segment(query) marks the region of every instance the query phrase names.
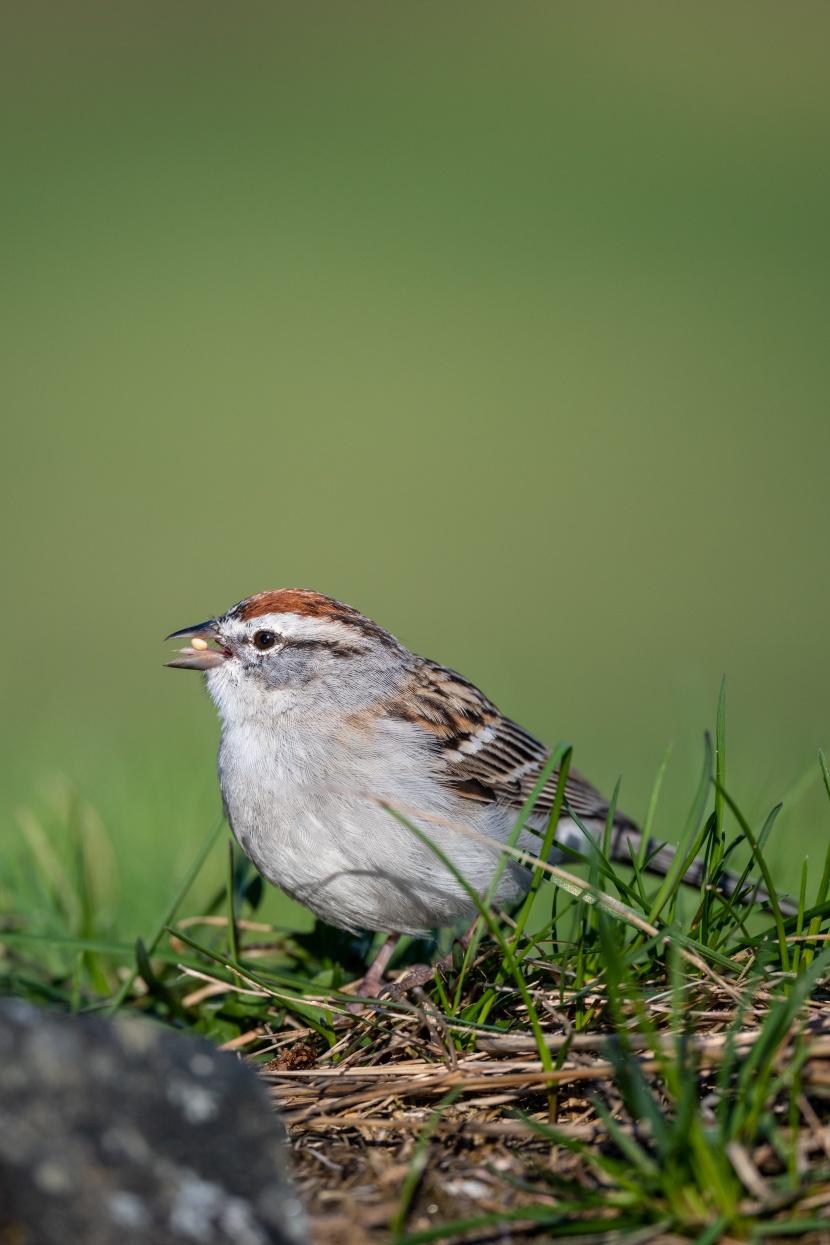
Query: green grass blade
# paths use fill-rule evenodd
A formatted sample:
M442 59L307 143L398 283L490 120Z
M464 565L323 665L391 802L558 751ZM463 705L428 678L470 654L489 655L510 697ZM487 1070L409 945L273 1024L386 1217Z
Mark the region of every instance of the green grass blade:
M163 916L154 929L152 934L145 944L148 954L152 955L166 928L170 925L219 837L225 818L223 813L213 825L196 857L175 892ZM127 998L134 984L139 971L137 965L122 985L106 1011L107 1016L114 1014Z
M231 961L235 964L239 963L237 928L236 923L235 898L234 849L234 839L228 839L228 870L227 893L228 921L228 932L229 954Z
M525 801L517 817L507 842L508 847L515 847L522 832L525 828L525 823L547 784L553 772L560 763L566 752L572 751L571 746L565 743L559 743L555 747L541 771L529 795ZM507 858L503 855L498 862L486 894L485 903L486 908L491 907L500 880L507 864Z
M726 676L724 675L721 682L717 709L715 763L716 777L715 805L716 833L719 842L723 833L724 821L724 804L723 791L726 785L725 717L726 683Z
M134 944L123 943L91 938L83 938L62 934L37 934L19 930L3 930L0 934L0 943L21 943L40 944L64 948L72 951L91 952L118 957L132 957L135 952Z
M815 899L815 906L822 905L827 901L828 891L830 887L830 837L828 837L828 843L821 877ZM830 798L830 774L823 750L819 749L818 755L820 768L826 792ZM812 943L805 943L803 952L805 961L809 962L815 954L816 945ZM818 917L812 917L808 931L812 936L819 932L822 920Z
M646 814L643 824L643 832L636 863L639 870L642 871L648 850L648 846L652 833L658 803L664 778L673 744L669 743L662 757L652 789Z
M562 756L555 795L544 839L538 854L541 861L546 861L551 853L563 803L572 754L572 748L567 748ZM523 932L538 890L545 875L545 871L537 866L533 873L529 890L517 920L514 935L514 942L517 947Z
M752 850L755 859L762 874L774 915L779 944L779 953L783 971L788 972L790 965L789 954L781 911L772 877L757 840L738 806L725 789L723 789L723 797L737 819ZM781 808L779 803L768 815L761 833L766 838Z
M712 774L712 746L708 731L704 737L704 760L698 787L677 852L673 867L667 875L659 889L648 915L649 923L654 924L664 907L681 883L687 860L694 857L696 847L689 851L688 846L694 839L704 811Z
M606 860L610 858L611 852L612 835L615 813L618 801L621 782L621 775L617 778L607 812L603 841L603 854Z

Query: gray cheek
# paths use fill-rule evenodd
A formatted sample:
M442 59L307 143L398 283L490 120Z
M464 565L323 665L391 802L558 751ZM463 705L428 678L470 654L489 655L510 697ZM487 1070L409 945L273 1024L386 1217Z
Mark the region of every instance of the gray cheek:
M268 661L256 661L251 664L251 674L269 688L298 687L305 686L321 673L319 660L315 660L311 649L287 647L268 655Z

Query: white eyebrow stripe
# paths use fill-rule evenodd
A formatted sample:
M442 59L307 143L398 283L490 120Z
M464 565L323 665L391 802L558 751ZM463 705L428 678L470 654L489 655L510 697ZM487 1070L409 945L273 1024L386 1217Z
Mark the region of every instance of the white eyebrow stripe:
M329 618L318 618L290 613L273 613L256 616L256 630L272 630L290 640L332 642L336 643L353 644L363 639L360 628ZM251 626L248 622L246 629Z

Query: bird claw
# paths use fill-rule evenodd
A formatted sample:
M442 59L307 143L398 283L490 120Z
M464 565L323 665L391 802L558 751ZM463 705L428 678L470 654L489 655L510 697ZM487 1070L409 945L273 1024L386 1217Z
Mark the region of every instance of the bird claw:
M384 997L394 1001L401 999L409 990L423 985L432 980L442 964L430 965L419 964L412 967L400 978L396 981L385 985L379 997Z

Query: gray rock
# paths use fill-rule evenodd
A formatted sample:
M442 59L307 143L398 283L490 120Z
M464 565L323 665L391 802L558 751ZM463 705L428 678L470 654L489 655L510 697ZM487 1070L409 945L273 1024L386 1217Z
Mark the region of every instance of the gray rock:
M22 1245L232 1245L303 1245L307 1237L301 1205L287 1178L282 1128L256 1075L234 1056L218 1052L205 1043L132 1019L61 1016L44 1013L16 999L0 1000L0 1240Z

